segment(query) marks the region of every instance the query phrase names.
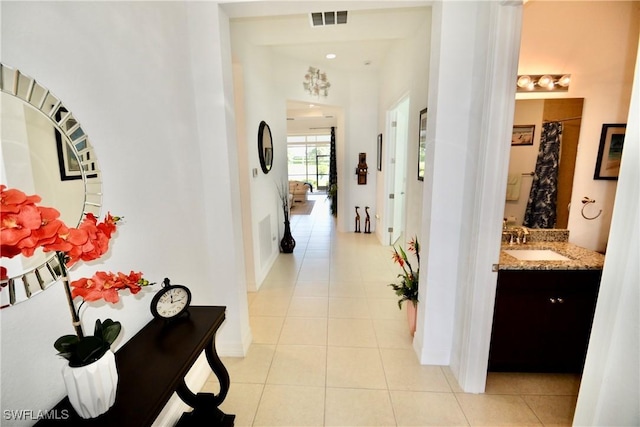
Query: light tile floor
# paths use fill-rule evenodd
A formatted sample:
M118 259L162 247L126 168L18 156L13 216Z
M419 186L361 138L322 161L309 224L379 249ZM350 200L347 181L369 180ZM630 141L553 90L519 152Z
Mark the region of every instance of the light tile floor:
M412 348L412 339L408 332L405 313L398 309L394 293L387 285L397 277L398 270L391 260L391 247L381 246L373 234L337 233L325 196L318 196L311 215L292 216L291 220L296 246L293 254L280 254L259 292L248 294L250 319L253 341L245 358L222 358L231 378L230 392L220 408L227 413L236 414L236 426L566 426L571 425L580 379L577 375L549 374L489 373L485 395L463 393L448 367L420 365ZM215 392L220 388L213 375L203 389Z

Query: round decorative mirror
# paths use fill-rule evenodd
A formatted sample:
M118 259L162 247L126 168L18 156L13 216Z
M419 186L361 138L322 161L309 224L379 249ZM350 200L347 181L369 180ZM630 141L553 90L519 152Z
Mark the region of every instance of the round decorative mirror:
M273 159L273 145L271 132L269 127L267 123L261 120L259 127L258 136L258 149L260 164L263 172L266 174L271 170Z
M60 219L70 226L78 226L86 212L99 216L102 199L102 184L96 156L86 134L80 124L58 98L32 78L17 70L0 63L1 141L1 159L3 171L0 182L8 188L16 188L29 195L36 194L42 198L40 205L53 207L60 212ZM38 251L31 257L0 258L1 265L6 268L8 277L0 283L0 309L25 300L54 283L60 276L60 267L54 254Z

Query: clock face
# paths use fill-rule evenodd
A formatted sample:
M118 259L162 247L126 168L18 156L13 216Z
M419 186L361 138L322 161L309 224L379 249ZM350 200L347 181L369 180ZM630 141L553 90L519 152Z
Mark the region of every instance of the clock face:
M160 317L167 318L171 318L180 315L187 309L190 302L191 296L188 290L183 287L176 286L167 288L161 291L154 306L155 311Z

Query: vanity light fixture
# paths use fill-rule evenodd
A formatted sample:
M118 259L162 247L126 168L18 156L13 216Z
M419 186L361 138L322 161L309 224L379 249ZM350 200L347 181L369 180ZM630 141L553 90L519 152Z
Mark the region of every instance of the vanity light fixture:
M562 91L568 91L571 79L571 74L545 74L543 75L518 75L517 83L517 92L539 92Z

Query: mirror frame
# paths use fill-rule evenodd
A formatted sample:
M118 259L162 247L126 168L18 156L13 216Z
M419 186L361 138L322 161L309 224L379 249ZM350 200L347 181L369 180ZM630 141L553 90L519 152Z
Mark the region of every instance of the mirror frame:
M268 174L272 167L273 159L273 141L272 136L269 125L265 121L261 121L259 126L258 135L258 151L260 163L262 170L265 174ZM268 138L269 143L270 147L265 146L265 138ZM270 151L266 151L269 147Z
M79 161L81 177L84 187L83 204L79 222L83 220L85 213L91 213L99 218L102 205L102 179L96 156L87 135L78 121L56 96L34 79L7 65L0 63L0 92L19 99L44 115L72 150ZM0 282L1 290L9 292L9 305L3 304L0 308L4 308L26 300L39 293L55 283L61 276L61 270L55 253L45 253L45 261L40 265ZM25 299L17 300L16 286L23 286Z

